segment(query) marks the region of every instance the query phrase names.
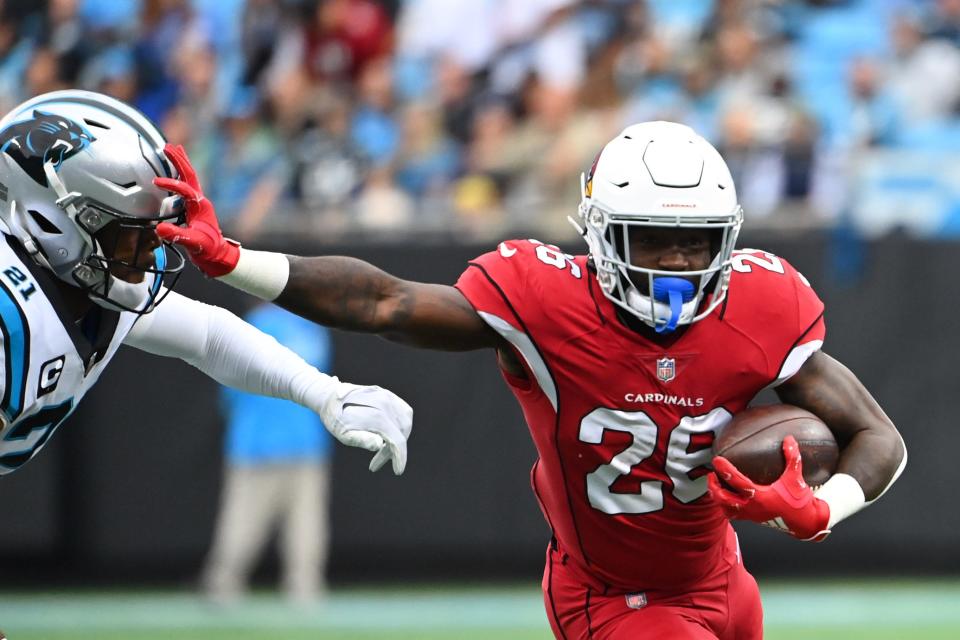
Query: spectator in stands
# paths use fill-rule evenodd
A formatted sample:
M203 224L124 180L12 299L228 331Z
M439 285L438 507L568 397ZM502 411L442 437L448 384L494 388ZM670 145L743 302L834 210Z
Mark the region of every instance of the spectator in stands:
M738 188L738 194L743 207L755 219L771 215L780 201L783 192L784 168L780 151L772 145L763 143L759 137L753 111L744 104L728 109L722 117L718 149L725 159Z
M220 124L220 115L226 106L219 82L221 69L216 53L206 42L194 40L174 53L172 63L179 81L179 89L177 105L185 110L191 121L191 134L200 139L208 139L215 135Z
M132 104L137 103L138 89L138 79L136 63L133 55L129 47L122 45L117 45L103 50L91 58L83 69L79 79L82 86L98 91Z
M843 146L856 150L876 146L889 146L895 143L900 116L896 103L880 82L880 69L876 61L868 58L859 58L852 63L848 77L848 95L849 103L844 111L847 115L847 119L841 123L834 136Z
M60 60L54 51L49 48L43 47L34 50L25 72L24 98L56 90L68 88L67 84L62 80L60 69Z
M198 143L207 148L200 151L206 165L199 168L209 180L208 196L219 203L223 202L224 222L237 239L248 241L260 232L268 215L282 213L275 205L285 193L289 182L289 165L275 130L261 122L259 96L253 88L243 86L232 98L223 116L224 130L216 132L212 139ZM270 222L278 224L276 217Z
M372 168L368 174L365 182L358 196L353 219L356 226L368 232L382 231L392 233L410 228L414 215L414 200L396 184L392 165L384 164Z
M519 154L510 153L510 140L516 135L516 119L508 103L504 100L491 97L478 103L473 117L470 143L465 158L465 173L456 186L454 202L457 212L469 218L485 218L491 222L498 221L502 214L500 209L504 195L512 186L512 181L518 174Z
M443 131L441 117L436 109L424 102L408 104L403 110L401 123L402 133L398 162L397 180L399 185L416 199L420 200L443 193L460 171L460 149Z
M326 593L326 565L329 536L329 498L331 442L327 431L317 415L287 401L252 395L224 388L223 397L226 423L224 477L220 508L212 545L203 574L204 592L211 601L223 604L234 602L245 592L252 572L273 531L277 530L282 566L282 584L287 597L298 604L311 603ZM322 371L329 371L331 360L330 336L326 328L304 320L274 305L263 304L248 314L246 320L291 349Z
M84 33L84 26L79 13L80 2L76 0L51 0L47 3L46 16L43 32L39 38L59 57L62 78L68 85L75 85L79 78L81 70L91 54L92 39Z
M451 2L447 0L408 0L399 19L397 42L397 57L414 73L437 74L431 69L437 61L449 60L470 75L488 68L500 45L500 34L497 26L499 2ZM421 82L430 84L429 79Z
M674 65L677 53L672 51L666 41L654 33L646 33L624 44L616 60L614 69L617 85L623 95L627 98L626 119L631 122L662 119L679 100L681 89Z
M355 80L359 74L369 63L388 54L392 47L392 25L384 8L373 0L318 0L311 19L306 22L304 30L304 56L306 67L315 79L340 84Z
M309 217L321 221L327 232L347 224L348 211L353 197L359 192L367 170L367 164L350 140L349 131L351 113L350 104L344 97L329 96L324 100L313 101L317 108L310 114L306 114L290 131L287 143L292 165L292 186L294 195Z
M179 84L172 61L173 55L186 47L192 47L196 41L204 41L207 37L188 0L145 0L141 20L141 29L133 43L138 66L139 94L136 106L154 121L160 121L168 109L172 108L176 101Z
M760 41L758 35L752 27L743 23L736 23L721 27L717 34L715 45L719 67L718 93L721 104L726 106L747 104L769 94L775 73L768 66L770 61L766 51L761 56Z
M389 58L381 58L370 62L360 71L357 88L358 96L357 104L351 123L351 140L361 153L376 167L385 165L393 161L398 150L400 139L400 131L393 112L392 72Z
M956 82L960 74L960 51L947 40L925 40L919 16L911 13L902 13L897 15L892 24L892 39L894 47L894 55L888 66L886 81L889 86L905 125L912 126L944 121L955 114L960 98L960 83Z
M754 215L775 211L802 180L809 148L818 166L826 148L837 164L856 174L860 149L893 146L923 151L955 149L960 129L960 0L931 0L921 3L815 0L769 3L717 0L637 2L630 0L496 0L452 2L448 0L137 0L119 3L108 0L5 0L0 3L0 104L64 86L98 89L132 102L154 119L190 131L190 151L210 187L224 192L220 209L235 233L250 239L266 225L279 229L323 220L325 234L354 225L397 225L403 220L460 229L462 238L507 224L519 231L553 235L564 218L553 206L593 154L583 151L615 110L624 121L663 119L683 121L713 138L730 137L736 163L749 175L745 187ZM290 183L303 216L266 216ZM387 205L412 214L386 215ZM241 103L257 104L255 118Z
M16 13L6 2L0 5L0 112L4 113L26 98L24 83L26 72L33 58L35 46L34 39L28 35L22 25L24 18Z
M434 77L434 95L443 118L443 125L447 133L462 146L469 143L471 137L475 111L484 94L477 86L468 69L450 56L438 59L433 67Z
M537 76L538 82L551 89L566 91L575 90L582 82L586 74L587 44L576 18L576 2L572 0L499 0L496 6L495 21L495 32L498 36L496 53L491 63L491 90L501 94L519 92L530 75Z
M955 46L960 46L960 0L935 0L933 9L927 21L927 37L933 39L942 39L950 41Z

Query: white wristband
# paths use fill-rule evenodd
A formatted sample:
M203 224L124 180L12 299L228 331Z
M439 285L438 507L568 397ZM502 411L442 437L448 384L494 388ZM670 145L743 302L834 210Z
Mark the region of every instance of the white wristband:
M847 474L839 473L832 476L820 487L813 492L815 496L828 504L830 513L827 529L832 529L837 523L859 511L866 506L865 494L856 479Z
M235 268L229 273L219 277L218 280L267 301L272 301L280 295L286 286L289 276L289 262L286 255L279 253L250 250L241 247L239 260Z

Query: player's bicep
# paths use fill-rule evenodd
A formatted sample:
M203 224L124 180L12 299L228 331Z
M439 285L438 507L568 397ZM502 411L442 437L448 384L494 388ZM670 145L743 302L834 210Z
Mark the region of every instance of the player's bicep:
M400 280L394 287L390 295L379 305L377 325L381 327L380 334L391 340L420 347L456 351L498 347L502 342L500 336L487 325L461 292L452 286Z
M888 432L893 436L896 432L892 423L869 392L855 375L846 366L819 350L809 357L797 373L775 389L781 401L810 411L822 419L831 429L842 446L864 431Z
M868 501L875 500L889 487L902 470L906 460L906 447L896 428L858 378L842 364L821 351L812 356L794 376L776 389L781 401L809 410L822 419L834 434L842 450L837 472L850 475L858 481Z

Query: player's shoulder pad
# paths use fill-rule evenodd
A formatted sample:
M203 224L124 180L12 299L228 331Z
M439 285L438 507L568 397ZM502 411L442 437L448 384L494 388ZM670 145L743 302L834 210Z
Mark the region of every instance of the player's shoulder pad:
M808 279L786 260L772 253L755 249L742 249L734 252L732 259L732 271L725 312L729 319L757 327L774 326L781 327L791 334L804 331L822 316L824 307Z
M509 307L510 315L520 315L526 318L536 318L543 309L543 302L549 299L557 300L566 287L574 286L586 275L585 271L572 255L567 254L557 247L532 239L516 239L500 242L496 249L471 260L456 286L479 311L486 311L488 307Z

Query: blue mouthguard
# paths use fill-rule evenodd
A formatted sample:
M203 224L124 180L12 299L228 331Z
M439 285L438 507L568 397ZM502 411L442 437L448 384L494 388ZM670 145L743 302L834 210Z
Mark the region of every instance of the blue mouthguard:
M685 279L677 277L660 277L653 280L653 294L656 301L669 304L671 313L669 320L654 327L657 333L673 332L676 328L682 311L682 304L693 299L695 290L694 285Z

